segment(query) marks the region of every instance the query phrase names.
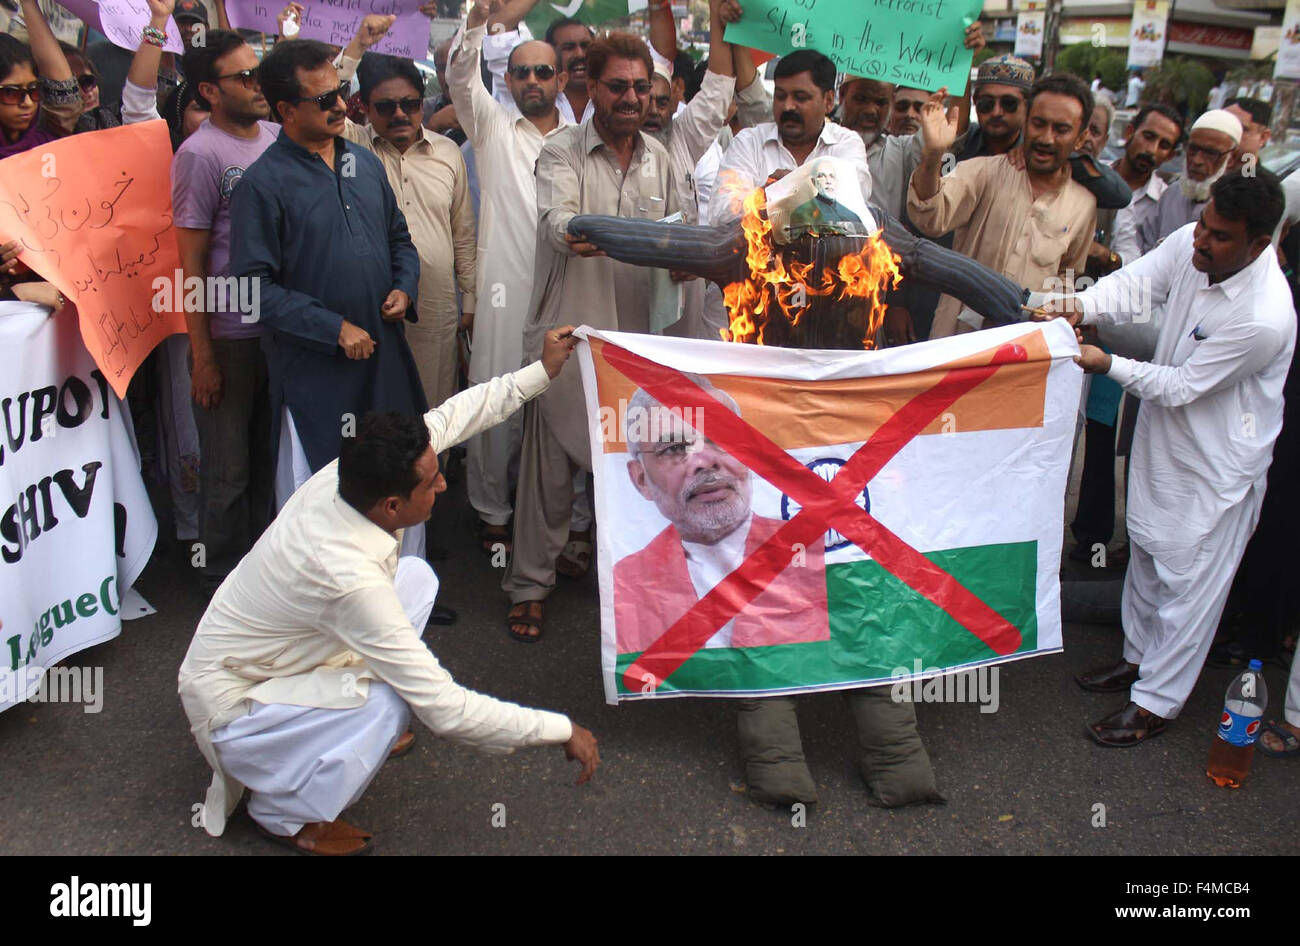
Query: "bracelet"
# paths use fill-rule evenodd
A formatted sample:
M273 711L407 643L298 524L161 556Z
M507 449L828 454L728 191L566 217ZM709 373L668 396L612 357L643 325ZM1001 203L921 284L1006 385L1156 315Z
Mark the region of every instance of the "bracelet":
M167 36L163 30L147 25L142 30L142 40L151 45L161 48L164 46Z

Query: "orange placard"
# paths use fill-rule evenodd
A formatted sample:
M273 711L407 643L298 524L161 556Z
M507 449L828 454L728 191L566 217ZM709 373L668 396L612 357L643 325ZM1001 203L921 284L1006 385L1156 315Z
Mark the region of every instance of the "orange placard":
M85 345L119 397L124 397L132 374L156 344L171 334L186 331L183 312L155 310L153 284L156 278L174 279L179 260L172 220L170 173L172 153L166 122L158 120L100 131L73 135L0 161L0 242L18 240L23 248L19 258L76 304Z

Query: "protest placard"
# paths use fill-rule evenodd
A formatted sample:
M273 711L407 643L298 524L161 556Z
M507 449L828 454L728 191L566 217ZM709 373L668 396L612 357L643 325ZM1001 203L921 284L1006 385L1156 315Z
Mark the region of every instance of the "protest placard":
M946 86L953 95L963 95L969 76L972 52L964 47L964 30L978 18L982 7L981 0L746 0L743 18L727 27L725 37L730 42L786 55L799 49L814 49L831 58L842 73L933 91Z
M354 36L363 18L368 14L395 15L396 19L386 34L373 48L375 52L413 59L429 59L430 18L419 12L420 0L303 0L304 11L300 21L300 31L296 38L313 39L340 46L346 46ZM232 27L260 31L271 35L280 33L276 17L285 7L283 0L226 0L227 14Z
M158 120L69 137L0 161L0 241L18 240L23 248L19 258L77 305L84 344L119 397L124 397L131 375L156 344L173 333L186 331L183 312L155 310L151 285L156 277L171 279L179 264L171 207L170 166L172 154L166 122Z
M147 3L143 0L61 0L62 5L86 23L104 35L117 46L134 51L140 46L143 27L149 24L151 16ZM169 18L165 30L167 37L164 47L166 51L179 54L183 52L179 31L173 19Z

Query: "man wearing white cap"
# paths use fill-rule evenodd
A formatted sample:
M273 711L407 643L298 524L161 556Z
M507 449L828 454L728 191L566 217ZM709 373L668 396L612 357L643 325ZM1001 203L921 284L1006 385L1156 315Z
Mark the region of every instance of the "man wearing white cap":
M1157 206L1156 212L1143 222L1139 231L1139 242L1142 253L1147 253L1166 237L1182 227L1199 219L1214 183L1226 173L1229 161L1242 136L1242 125L1238 118L1226 110L1217 109L1205 112L1193 125L1185 146L1186 168L1176 185L1167 188Z

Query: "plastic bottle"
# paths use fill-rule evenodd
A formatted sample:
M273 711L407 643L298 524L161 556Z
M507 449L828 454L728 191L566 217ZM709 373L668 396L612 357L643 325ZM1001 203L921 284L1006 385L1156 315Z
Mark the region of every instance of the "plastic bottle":
M1219 786L1237 788L1243 783L1249 771L1267 703L1267 691L1260 661L1252 658L1247 669L1237 676L1227 690L1224 708L1216 736L1211 747L1206 774Z
M285 19L282 29L284 38L292 38L297 36L300 31L297 14L291 12Z

